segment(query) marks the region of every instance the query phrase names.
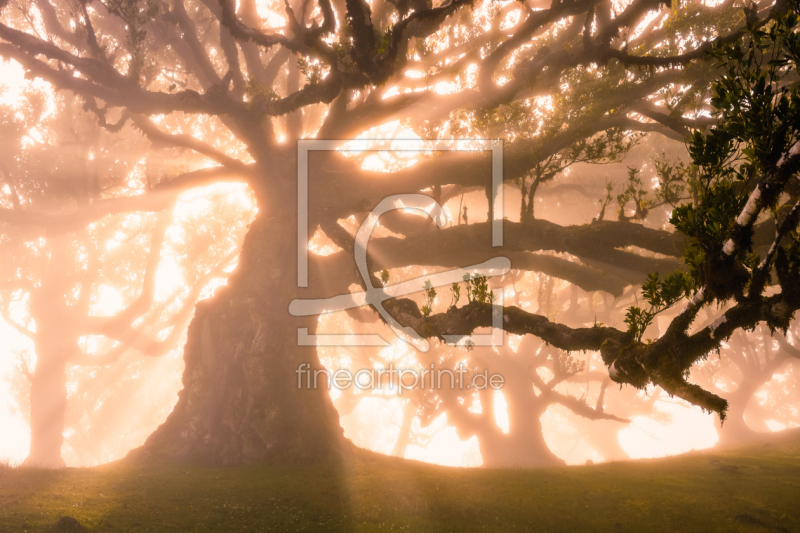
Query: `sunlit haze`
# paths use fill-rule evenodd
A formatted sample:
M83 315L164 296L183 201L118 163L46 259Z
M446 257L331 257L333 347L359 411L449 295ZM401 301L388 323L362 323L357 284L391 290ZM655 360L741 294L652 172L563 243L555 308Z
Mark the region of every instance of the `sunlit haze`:
M670 234L674 202L665 176L690 176L686 145L658 113L682 104L686 110L669 115L706 126L712 111L690 82L666 81L617 121L623 101L600 114L619 125L578 138L567 124L613 97L614 87L603 85L603 76L615 77L616 88L635 81L638 73L590 61L539 88L517 80L551 50L546 46L534 53L539 40L553 46L585 29L565 15L525 34L528 43L506 57L500 44L521 28L528 15L546 7L539 2L477 2L470 17L408 47L406 65L388 77L376 72L363 79L382 79L379 90L343 89L341 100L308 96L310 104L256 129L236 124L232 113L206 113L205 102L170 113L159 104L144 112L126 110L117 100L98 108L99 96L86 103L38 76L25 76L26 67L12 58L0 61L0 103L20 154L13 155L18 176L2 185L7 209L78 218L111 205L107 213L65 229L10 231L0 339L0 458L19 465L31 453L31 386L47 331L56 331L66 365L66 405L61 456L67 466L91 466L117 460L139 446L169 417L183 387L187 335L197 302L212 301L236 274L245 234L262 219L271 220L249 173L294 158L293 141L329 133L343 136L334 163L308 163L327 177L311 180L312 187L329 187L320 198L312 190L308 247L318 287L361 291L360 280L342 281L339 256L367 218L368 209L340 198L323 210L324 196L339 194L330 177L362 172L352 194L377 194L389 179L441 161L441 152L423 147L426 140L458 139L451 150L467 153L470 139L502 139L515 158L526 141L539 158L522 173L507 158L502 209L506 225L538 222L573 228L614 220ZM380 334L389 347L316 345L316 355L327 371L402 368L491 369L504 377L504 387L489 391L402 390L389 386L327 390L347 439L368 450L442 465L468 467L540 464L519 447L533 433L545 457L573 465L676 455L800 425L797 365L765 328L737 332L683 374L714 394L732 397L731 421L721 426L718 410L682 399L647 380L635 388L595 349L563 349L537 337L505 334L502 346L473 348L468 342L446 344L436 333L426 354L413 349L370 310L322 313L315 324L317 335ZM674 266L681 255L639 241L612 245L608 258L592 249L582 255L578 245L535 244L541 249L497 248L523 267L487 281L491 299L501 291L507 305L571 328L632 328L628 310L643 305L641 285L656 267ZM230 90L248 112L267 108L289 92L330 81L330 69L317 53L249 72L262 62L255 46L241 48L241 57L221 80L230 49L209 44L210 53L181 66L194 41L167 54L175 65L157 69L157 59L120 54L108 37L114 68L137 69L150 90L172 97L182 90L188 100ZM433 259L406 245L410 264L396 258L388 244L434 234L425 212L405 208L377 222L369 258L386 287L486 260L484 252L467 253L479 237L464 228L492 222L488 187L435 181L416 190L439 202L446 221L441 231L460 232L461 244L446 249L459 258ZM672 11L661 7L637 14L613 46L660 50L646 39L663 31ZM260 0L234 7L251 25L291 35L282 6ZM421 282L410 298L426 316L447 313L475 297L442 288L427 295ZM682 311L676 300L648 320L635 342L653 343ZM33 7L13 24L46 33L49 15ZM702 310L690 330L723 323L726 303ZM668 46L676 54L692 48L701 38L688 31ZM461 173L490 168L488 154L476 151ZM254 145L262 139L281 155L262 161ZM81 186L52 182L51 172L67 181L91 175L94 182ZM321 24L325 8L303 9L305 20ZM482 74L481 61L498 54L495 74ZM490 86L501 95L488 109L479 107ZM193 5L179 33L188 32L201 8ZM306 297L286 285L269 298ZM54 311L40 319L37 298L49 299ZM568 145L542 144L547 136L570 135ZM271 76L284 84L276 90L258 85ZM697 9L724 9L720 2L698 2ZM781 342L798 344L793 324ZM388 24L404 14L376 11ZM611 3L616 14L633 4L625 0ZM141 199L137 207L115 207L125 199ZM332 34L319 43L338 49ZM249 349L260 343L259 322ZM296 206L291 194L276 202ZM471 40L496 46L469 48ZM676 201L692 199L684 187ZM520 236L506 229L506 243ZM294 237L294 221L282 227ZM101 13L93 5L85 17ZM185 73L198 68L197 80Z

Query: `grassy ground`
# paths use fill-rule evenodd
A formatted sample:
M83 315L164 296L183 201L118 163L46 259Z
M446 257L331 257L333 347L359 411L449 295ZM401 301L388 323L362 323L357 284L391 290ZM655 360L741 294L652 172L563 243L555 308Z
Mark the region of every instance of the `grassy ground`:
M667 531L800 531L800 432L765 446L763 442L736 449L698 453L665 459L534 470L459 469L439 467L360 452L346 468L307 467L303 468L269 465L214 469L173 465L165 466L116 463L89 469L44 470L0 467L0 532L60 531L54 526L61 516L75 517L88 531L365 531L392 530L452 532L475 531L614 531L650 532Z

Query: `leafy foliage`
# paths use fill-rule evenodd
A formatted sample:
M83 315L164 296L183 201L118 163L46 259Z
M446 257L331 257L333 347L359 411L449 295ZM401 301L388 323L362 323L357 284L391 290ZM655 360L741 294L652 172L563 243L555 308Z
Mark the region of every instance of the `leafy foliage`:
M451 285L451 292L452 298L450 306L452 307L456 306L460 298L461 290L460 283L456 282Z
M777 223L781 209L785 210L797 200L795 190L781 208L781 195L799 167L797 149L800 138L800 92L796 83L800 50L798 3L793 1L792 8L766 26L750 25L748 38L742 42L716 45L712 53L724 74L712 84L711 104L716 110L717 124L707 132L694 131L688 145L693 164L688 167L657 163L660 176L669 186L662 194L666 201L675 200L687 186L691 191L693 202L675 207L670 220L674 227L688 238L683 258L689 269L688 275L677 275L662 282L653 274L642 287L643 294L651 309L629 308L626 321L634 338L638 341L655 314L672 305L692 288L703 288L705 301L736 299L743 302L750 286L749 298L760 297L764 282L770 280L771 255L763 258L753 248L753 227L760 211L770 210ZM800 272L786 260L797 246L794 238L787 249L778 248L776 267L783 272L782 289L792 291L790 279L797 279ZM787 231L794 234L797 221L786 218ZM633 186L625 198L639 199ZM774 246L778 246L783 236L779 231ZM680 185L678 176L686 178L686 186Z
M138 83L140 75L145 64L145 49L144 45L147 34L144 26L159 13L159 3L153 0L109 0L107 5L109 11L124 21L127 31L126 36L127 46L131 55L127 75Z
M626 321L629 333L636 342L640 341L646 329L652 322L656 315L670 308L683 298L689 296L692 285L692 280L690 276L682 272L673 272L663 279L660 278L658 273L650 274L647 281L642 287L642 295L649 305L646 310L635 306L629 308L626 315Z
M619 219L625 221L633 219L642 220L646 217L649 210L653 205L652 200L647 199L647 193L644 189L642 181L639 176L640 170L632 167L628 167L628 182L627 186L617 197L617 202L619 206L618 215ZM634 212L630 217L625 215L625 208L631 202L633 202Z
M466 287L466 294L469 302L488 303L494 301L495 297L494 293L488 289L488 281L486 275L475 274L471 275L467 274L463 277Z

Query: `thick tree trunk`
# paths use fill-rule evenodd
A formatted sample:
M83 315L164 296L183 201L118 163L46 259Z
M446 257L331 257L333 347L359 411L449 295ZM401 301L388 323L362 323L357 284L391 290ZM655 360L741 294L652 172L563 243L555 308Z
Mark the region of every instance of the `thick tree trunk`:
M297 326L304 326L314 333L317 319L301 321L288 314L288 303L298 295L296 267L296 226L292 218L262 211L251 226L244 243L238 266L227 287L220 289L212 299L199 303L188 332L182 390L177 405L164 424L132 455L192 460L215 465L239 464L267 459L298 461L339 459L351 448L345 438L326 386L315 389L299 388L297 369L304 362L320 368L315 347L298 347Z

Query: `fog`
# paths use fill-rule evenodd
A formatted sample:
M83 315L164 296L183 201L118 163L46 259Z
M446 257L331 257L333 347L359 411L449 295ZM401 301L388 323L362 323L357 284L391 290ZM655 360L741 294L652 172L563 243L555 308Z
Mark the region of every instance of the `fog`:
M732 402L728 421L721 427L719 418L651 386L641 390L614 384L597 352L565 353L530 337L508 336L502 347L469 349L438 344L425 355L399 340L383 350L371 347L318 347L319 359L328 370L384 367L390 363L409 368L435 362L488 368L507 378L500 390L465 394L455 391L446 401L439 391L399 390L388 386L376 391L330 389L346 437L357 445L381 453L445 465L470 467L599 462L664 456L752 439L756 434L800 426L798 363L790 345L796 344L796 327L783 339L774 339L764 327L752 332L739 332L692 372L692 379L727 397ZM65 436L60 455L68 466L91 466L119 459L138 446L167 418L180 392L186 330L195 302L211 297L233 271L244 235L257 210L253 196L245 184L204 186L178 195L170 209L157 214L109 216L81 232L71 232L52 238L9 233L3 245L14 262L5 262L19 284L3 290L6 313L3 328L3 456L19 464L30 454L32 377L47 341L39 336L47 318L42 310L39 319L22 279L48 289L46 309L61 301L70 316L83 304L87 317L119 317L144 297L149 299L131 324L155 343L141 350L135 342L95 335L70 334L65 315L53 317L58 329L46 335L71 338L75 358L67 361L64 397L47 401L67 401L63 422L46 420ZM617 297L601 292L587 292L553 275L520 271L492 285L516 305L575 327L596 322L623 327L624 309L638 300L631 287ZM596 168L580 164L537 193L537 217L560 224L590 223L600 210L597 200L607 182L618 192L628 184L624 165L617 164ZM685 149L679 143L655 139L634 148L623 163L640 169L645 191L659 183L649 159L667 149L678 158ZM371 317L366 326L343 311L321 316L318 330L327 333L377 332L391 338L391 330ZM487 200L482 191L464 192L443 204L449 224L458 224L458 210L474 213L474 222L486 221ZM377 171L415 163L415 159L386 152L360 154L363 165ZM311 239L310 250L325 256L340 249L320 231ZM519 221L519 190L508 186L504 199L509 221ZM417 267L390 270L393 282L433 273L437 268ZM134 163L125 184L134 188L147 178L145 163ZM398 138L414 138L414 131L390 126L373 133L372 140L385 132ZM647 217L654 227L665 227L668 211L662 207ZM667 314L652 326L655 332L666 327L673 316ZM354 234L357 220L345 220L342 226ZM447 298L438 297L434 309L446 310ZM392 231L380 226L375 238L393 235ZM480 426L463 416L468 413L481 421ZM719 309L704 318L712 322ZM539 387L552 382L544 395Z
M59 2L4 3L0 101L2 216L0 220L0 458L15 464L93 466L124 458L130 451L186 438L226 443L185 447L216 464L239 464L283 448L316 441L285 420L334 428L359 447L392 456L458 467L539 467L650 458L739 444L800 425L800 327L794 319L785 333L760 321L737 329L687 367L687 381L728 402L726 421L700 398L661 387L651 375L638 387L620 378L598 348L562 349L550 337L506 332L493 347L449 342L433 331L428 352L418 350L370 307L326 311L301 323L316 335L379 335L385 346L319 344L300 349L289 302L361 291L368 280L356 276L352 241L379 200L392 194L423 193L442 207L445 221L438 229L429 214L402 208L380 218L368 251L372 285L388 287L507 255L512 270L486 279L491 298L575 331L596 327L629 331L628 309L644 305L642 286L651 272L687 271L682 254L670 217L678 205L698 199L686 128L706 128L713 123L709 70L690 63L634 68L613 61L541 63L583 31L582 19L565 12L530 30L524 22L543 2L475 2L470 16L449 1L429 24L420 22L398 49L382 47L406 58L392 73L375 68L361 81L354 73L369 61L354 51L341 60L343 85L327 88L334 75L327 62L354 32L301 48L258 48L259 38L220 29L228 3L86 3L80 15ZM678 27L663 41L680 53L740 22L728 3L688 2L683 8L663 6L635 13L608 41L626 50L656 50L669 19L694 11L712 13L693 29ZM503 386L478 390L381 384L373 388L321 386L319 394L294 386L300 362L329 371L427 368L501 375ZM330 16L343 28L345 3L296 2L294 15L276 3L242 1L234 12L248 25L293 36L292 23L319 29ZM309 289L295 283L297 141L316 138L341 140L339 148L310 155ZM477 149L454 161L421 143L439 139L501 139L506 153L501 205L490 195L491 154ZM427 293L418 282L410 315L446 317L479 297L474 284ZM413 3L372 2L375 37L391 42L390 28ZM658 312L635 342L656 343L683 312L689 297ZM698 311L687 336L718 323L737 301L723 297ZM505 220L505 247L491 248L489 224ZM27 42L17 32L36 34L71 58ZM462 319L473 335L489 335L493 329ZM762 258L775 232L775 221L765 242L753 247ZM397 141L420 141L415 150L397 150ZM81 57L106 65L94 75ZM614 18L632 3L613 2ZM778 294L777 280L763 294ZM758 223L773 221L766 208Z

